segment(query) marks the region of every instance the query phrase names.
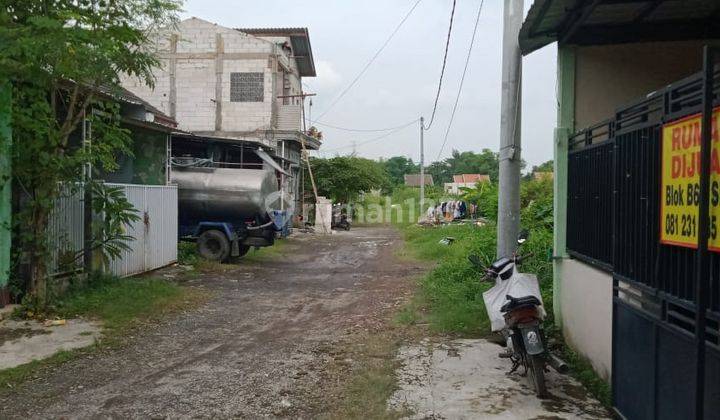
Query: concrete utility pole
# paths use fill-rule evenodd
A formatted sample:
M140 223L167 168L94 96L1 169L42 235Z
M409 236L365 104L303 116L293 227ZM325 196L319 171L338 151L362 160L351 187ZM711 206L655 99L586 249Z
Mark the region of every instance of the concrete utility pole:
M420 210L419 208L421 216L424 211L425 194L424 157L424 117L421 117L420 120Z
M501 112L501 136L499 159L499 191L498 208L497 253L498 257L511 255L515 249L517 236L519 232L520 214L520 199L519 195L521 164L521 97L522 57L520 52L518 38L523 19L523 0L506 0L504 4L503 34L502 81Z

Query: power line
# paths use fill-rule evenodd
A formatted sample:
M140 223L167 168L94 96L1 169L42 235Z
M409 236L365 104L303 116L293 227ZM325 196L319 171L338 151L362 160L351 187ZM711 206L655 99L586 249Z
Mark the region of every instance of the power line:
M484 0L481 0L478 10L472 35L462 75L449 122L445 132L444 139L436 160L438 162L448 139L449 134L454 118L463 86L470 59L478 26L484 2Z
M422 128L425 130L429 130L433 123L436 113L439 99L441 91L442 83L446 66L449 47L453 24L455 10L456 4L456 0L453 0L449 26L443 60L440 77L439 79L437 92L430 121L427 126Z
M361 142L354 143L350 145L319 151L322 153L331 152L348 148L352 148L374 142L380 140L398 132L411 125L415 124L418 120L417 119L407 124L399 127L394 130L384 134L365 141Z
M402 125L386 128L376 129L362 129L348 128L336 126L324 123L317 121L311 121L311 123L339 130L353 132L377 132L390 131L395 130L399 128L403 128L409 125L416 123L419 119L415 119Z
M396 27L380 48L366 64L364 67L353 80L325 110L317 119L318 121L331 110L339 101L355 84L385 48L393 38L422 0L417 0L415 3Z

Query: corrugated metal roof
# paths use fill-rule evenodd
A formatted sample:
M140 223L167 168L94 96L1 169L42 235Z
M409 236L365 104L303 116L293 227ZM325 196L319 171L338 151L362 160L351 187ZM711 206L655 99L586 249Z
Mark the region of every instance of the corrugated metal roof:
M273 28L235 28L239 31L244 33L256 35L258 34L267 35L272 34L276 34L284 36L289 36L295 34L307 34L307 28L301 27L275 27Z
M259 37L271 37L275 36L282 37L289 37L292 46L293 56L297 63L300 75L304 77L316 77L316 71L309 36L309 32L307 28L299 27L288 27L286 28L279 27L275 28L234 28L239 31L251 35Z
M720 0L536 0L530 9L520 32L519 41L522 53L527 54L555 41L565 44L588 45L614 44L634 42L665 41L720 38Z
M154 119L153 123L164 126L173 128L177 128L177 121L160 110L148 102L122 86L115 87L105 86L100 86L97 90L97 92L109 98L111 98L117 101L134 106L139 106L143 108L145 112L148 112L154 115ZM149 121L141 120L145 122Z

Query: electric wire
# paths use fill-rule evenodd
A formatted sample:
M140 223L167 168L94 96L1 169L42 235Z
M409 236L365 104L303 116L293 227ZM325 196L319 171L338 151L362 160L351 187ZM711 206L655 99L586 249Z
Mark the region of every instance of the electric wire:
M330 152L355 147L371 143L380 140L398 132L411 125L417 123L418 119L402 126L398 127L394 130L379 136L354 144L343 146L338 147L331 149L325 149L319 152L323 153Z
M429 130L433 123L436 113L440 95L446 66L453 24L456 5L456 0L453 0L450 19L445 48L442 66L436 95L434 103L431 117L427 127L423 127L424 130Z
M317 121L311 121L311 123L320 125L326 127L344 131L353 132L379 132L390 131L395 130L399 128L403 128L418 121L418 118L411 121L401 125L392 127L377 129L363 129L347 128L333 125L324 123Z
M316 121L321 119L325 115L337 104L358 81L361 77L368 69L394 37L422 0L417 0L412 7L406 14L390 35L378 50L366 64L353 80L331 103L319 116Z
M448 138L453 122L463 87L466 74L469 64L480 18L484 3L484 0L481 0L478 10L470 43L467 54L462 75L455 100L452 110L450 119L447 127L445 133L442 145L435 161L439 161L442 153L447 142Z

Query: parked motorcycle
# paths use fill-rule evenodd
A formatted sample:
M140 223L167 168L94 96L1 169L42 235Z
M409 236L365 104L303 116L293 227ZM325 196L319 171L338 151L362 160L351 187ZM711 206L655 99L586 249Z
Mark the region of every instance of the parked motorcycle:
M509 358L513 364L510 373L514 372L522 366L537 396L543 399L547 394L545 379L546 366L549 365L560 373L567 373L567 364L549 352L541 321L547 316L543 306L536 274L519 273L516 268L523 260L533 254L522 256L516 251L512 256L500 258L492 263L489 267L484 267L478 256L472 254L468 258L471 263L485 272L484 280L495 281L495 286L484 293L483 297L491 321L492 331L501 333L505 339L507 350L499 356ZM518 249L526 240L528 235L524 231L518 239Z
M343 205L337 204L333 206L332 212L331 229L342 229L349 232L351 226L349 218L348 219L347 209L343 208Z

